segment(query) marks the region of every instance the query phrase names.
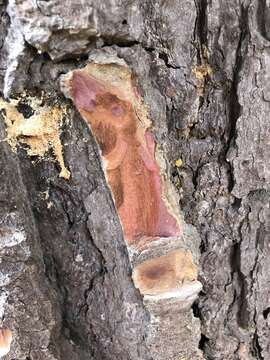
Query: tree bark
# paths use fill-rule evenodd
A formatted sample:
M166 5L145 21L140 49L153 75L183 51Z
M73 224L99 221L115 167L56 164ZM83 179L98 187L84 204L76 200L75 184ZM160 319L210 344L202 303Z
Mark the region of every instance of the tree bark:
M0 1L0 89L2 98L0 128L0 327L12 330L12 346L5 359L12 359L175 360L219 359L233 360L270 359L269 329L270 287L268 276L270 268L268 238L270 229L269 114L270 95L269 76L270 5L265 0L169 0L108 0L101 2L81 0L14 0ZM166 246L170 249L181 248L191 253L203 287L195 302L190 300L148 303L133 283L132 272L134 267L104 170L100 149L89 127L72 101L64 96L60 77L82 68L101 55L109 60L112 56L125 63L131 71L152 123L151 131L166 165L167 176L178 197L181 214L182 238ZM45 109L61 109L61 119L46 129L33 131L34 121L52 121ZM15 112L20 125L17 129L8 117ZM168 248L155 246L155 254L163 253Z

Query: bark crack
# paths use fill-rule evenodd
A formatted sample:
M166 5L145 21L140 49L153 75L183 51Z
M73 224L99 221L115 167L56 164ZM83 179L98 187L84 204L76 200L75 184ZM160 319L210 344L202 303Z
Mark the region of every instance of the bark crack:
M241 11L239 20L241 32L240 33L236 54L235 64L233 70L233 76L228 103L229 130L228 139L225 145L224 153L220 155L221 157L220 161L225 162L230 149L235 146L235 142L237 133L236 127L238 119L241 115L241 105L239 101L238 92L238 86L241 79L240 75L245 61L245 56L248 50L248 41L250 36L248 19L248 15L249 5L245 7L241 4ZM231 192L234 186L234 180L232 164L228 161L229 169L229 174L230 174L228 191Z
M208 31L207 24L208 20L207 13L207 6L208 8L207 0L194 0L197 12L197 16L195 21L194 34L193 36L197 50L197 62L199 65L203 65L205 61L205 48L207 45L207 35Z

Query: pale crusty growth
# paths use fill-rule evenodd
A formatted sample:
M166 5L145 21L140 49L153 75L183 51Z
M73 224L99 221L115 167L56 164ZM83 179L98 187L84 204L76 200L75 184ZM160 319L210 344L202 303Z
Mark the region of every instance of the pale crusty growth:
M60 127L63 121L64 109L57 105L51 106L41 106L38 99L31 98L27 98L27 100L35 112L33 115L26 119L24 117L17 109L16 106L18 102L17 100L12 100L8 102L0 98L0 110L5 110L4 118L6 125L7 136L6 140L10 145L13 151L16 151L18 143L23 143L28 145L27 152L29 156L37 156L44 157L45 154L51 147L60 166L61 171L59 176L69 180L70 174L65 165L62 150L62 145L60 139Z
M180 289L185 282L190 282L196 280L197 276L197 269L193 261L192 255L190 251L182 250L176 250L165 255L145 261L135 267L133 273L133 278L135 285L143 295L158 295L162 293L172 292Z
M1 357L7 354L10 350L10 348L12 340L12 332L8 329L0 329L0 357Z

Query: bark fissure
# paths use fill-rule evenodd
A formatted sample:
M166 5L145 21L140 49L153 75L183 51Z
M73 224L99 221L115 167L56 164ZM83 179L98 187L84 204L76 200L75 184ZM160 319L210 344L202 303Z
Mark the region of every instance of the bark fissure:
M206 57L205 53L207 49L207 34L208 30L207 25L207 13L208 5L207 0L195 0L196 9L197 11L197 15L194 30L194 35L195 45L197 41L197 62L201 65L205 63Z
M231 147L235 146L236 128L237 121L241 115L241 106L239 102L238 95L238 85L240 80L242 67L244 66L245 59L248 49L248 42L250 34L249 31L248 18L248 14L249 6L244 7L242 4L241 11L239 20L240 28L240 32L239 39L236 51L235 59L235 63L233 69L233 76L228 103L228 112L230 128L229 131L228 139L225 150L225 157ZM229 191L231 192L233 185L233 180L230 186Z

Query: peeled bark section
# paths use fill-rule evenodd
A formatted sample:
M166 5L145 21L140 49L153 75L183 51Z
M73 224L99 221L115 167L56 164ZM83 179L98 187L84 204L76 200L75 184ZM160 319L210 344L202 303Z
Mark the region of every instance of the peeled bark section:
M73 100L77 108L90 126L100 146L105 163L106 175L113 194L123 228L126 242L134 246L143 241L147 243L161 237L175 237L180 236L180 228L176 218L171 212L171 208L167 204L164 193L164 186L161 173L155 157L155 140L149 131L150 123L137 91L133 84L131 71L125 66L117 64L98 64L89 64L85 69L75 71L62 82L62 86Z
M84 119L89 125L100 147L106 176L117 208L132 266L134 283L144 298L144 303L151 316L151 323L147 326L148 342L151 356L157 360L167 358L178 360L183 350L177 324L180 315L173 317L172 314L178 314L180 310L190 311L190 307L201 289L201 285L197 280L197 269L193 261L192 254L181 249L183 242L180 213L177 209L176 194L158 163L161 159L162 151L156 157L156 144L153 136L149 130L151 123L138 91L135 87L131 71L120 59L107 57L105 52L101 64L94 61L81 70L76 70L61 77L61 87L66 96L71 98ZM168 343L164 343L164 331L167 332ZM164 309L170 312L168 317Z

